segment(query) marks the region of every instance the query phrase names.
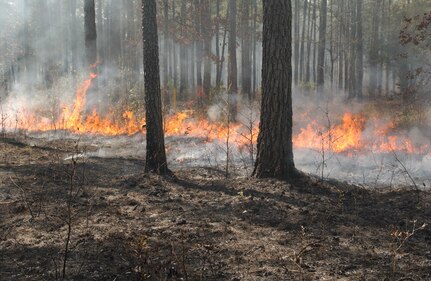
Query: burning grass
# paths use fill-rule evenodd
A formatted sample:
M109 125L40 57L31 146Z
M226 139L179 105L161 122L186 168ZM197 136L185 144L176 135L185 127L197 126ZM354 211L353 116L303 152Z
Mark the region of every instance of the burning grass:
M294 148L303 149L321 150L352 155L356 152L365 151L371 151L375 153L400 152L425 155L431 153L430 139L423 136L418 130L413 134L405 129L399 132L395 121L391 120L384 122L374 115L367 115L365 111L357 113L348 112L335 116L335 120L330 120L329 114L320 119L315 116L311 118L311 112L307 111L296 118L301 128L296 128L293 140ZM79 86L72 104L61 104L59 114L50 118L44 117L27 108L14 108L19 114L15 121L9 116L8 122L4 122L9 130L18 129L34 132L43 132L57 130L65 130L77 134L88 134L108 136L131 135L145 133L145 118L129 110L124 110L122 114L115 114L116 110L108 110L106 114L100 114L96 109L88 110L86 104L87 92L91 87L93 80L97 78L96 74L91 75ZM229 137L231 143L241 147L255 144L258 136L258 123L253 119L250 124L238 123L229 125L222 121L211 121L200 116L196 116L192 110L186 110L165 116L165 136L178 136L202 138L210 142L218 140L222 142Z

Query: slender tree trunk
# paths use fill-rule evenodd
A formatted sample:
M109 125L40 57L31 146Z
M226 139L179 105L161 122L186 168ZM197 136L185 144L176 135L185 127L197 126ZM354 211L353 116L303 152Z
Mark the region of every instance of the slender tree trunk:
M304 8L303 11L302 31L301 35L300 52L299 71L299 81L302 82L304 81L304 65L305 51L305 47L304 49L306 38L305 39L306 32L305 34L306 27L307 11L308 5L308 1L303 1Z
M220 80L219 75L221 67L220 68L221 63L220 58L220 21L221 19L220 14L220 10L221 0L216 0L216 20L215 31L216 57L217 58L216 65L216 85L217 89L220 85L219 86Z
M90 66L97 62L97 35L96 31L95 12L95 5L94 0L85 0L84 5L84 11L85 41L86 53L87 62Z
M251 33L249 21L250 19L250 0L242 0L242 20L241 24L242 34L242 38L241 51L242 57L241 61L242 65L242 90L243 94L247 96L250 102L253 98L251 86L251 75L252 77L251 68L251 54L250 49L251 41L250 39Z
M324 94L324 74L325 58L326 38L327 16L327 0L321 0L320 14L319 29L319 37L318 52L317 75L317 93L321 98Z
M260 178L268 178L290 179L297 175L293 158L292 131L292 67L291 62L292 48L291 25L292 21L291 0L273 0L271 1L263 1L263 58L262 81L262 109L257 148L257 157L254 170L253 175Z
M253 50L253 60L252 64L253 64L252 68L253 75L252 88L253 98L254 100L256 93L257 89L257 33L257 0L253 0L253 44L252 42Z
M350 0L350 49L349 47L350 53L349 78L349 91L348 98L351 99L355 97L356 91L355 93L356 79L356 42L355 44L356 36L356 3L354 3L358 0Z
M173 95L175 95L175 100L176 98L176 94L178 87L178 68L177 70L178 65L177 58L177 53L176 42L173 38L172 45L172 61L173 67L172 65L173 71L173 87L174 85ZM176 8L175 1L177 0L172 0L172 19L175 23L176 19Z
M237 8L235 0L229 0L229 44L228 49L229 55L228 62L228 73L229 107L229 112L230 118L229 118L232 122L236 121L237 111L237 96L238 92L237 79L237 57L236 53L237 35L237 28L236 24Z
M212 55L211 30L212 23L211 22L211 17L210 0L202 0L202 34L204 46L204 72L203 85L204 97L206 101L210 95L211 87L211 65L212 67L211 59Z
M184 99L188 89L188 76L187 51L187 47L185 42L181 42L180 45L180 94L182 99ZM186 16L187 18L186 11L187 6L186 8L187 1L181 1L181 16L180 14L181 20L181 37L184 37L186 32L185 30L186 26Z
M297 85L299 81L299 49L300 43L299 45L300 39L300 0L295 0L294 24L294 84Z
M169 39L168 29L169 19L169 5L168 0L164 0L164 28L163 32L164 36L163 35L164 42L163 55L162 53L163 61L163 81L165 90L166 90L168 83L169 78L168 77L168 64L169 44L168 45Z
M311 76L310 70L311 64L311 45L312 37L311 39L312 27L311 8L312 7L309 7L308 12L307 19L308 17L307 24L307 48L306 53L307 53L306 57L305 72L305 82L308 83L310 82ZM316 0L314 0L313 6L314 5L316 5Z
M344 26L344 19L343 15L344 11L344 1L341 1L341 3L339 3L338 10L338 14L341 15L340 18L340 23L338 29L338 46L337 44L338 52L338 89L339 91L343 90L344 84L344 67L343 69L344 63L344 46L343 42Z
M316 85L316 80L317 74L316 76L317 52L317 5L314 5L313 10L313 80Z
M159 62L158 37L156 14L156 0L142 0L143 12L143 34L144 64L145 93L146 115L146 128L147 132L146 137L147 142L146 147L146 160L145 171L160 174L166 174L170 172L168 168L165 150L164 139L160 85Z
M202 17L201 15L203 6L201 5L200 0L194 0L195 12L195 30L198 37L195 43L196 53L196 95L198 98L201 105L202 105L204 92L203 88L202 71L202 66L203 58L204 54L202 45Z
M377 83L378 53L379 52L378 45L378 29L379 21L378 17L379 1L381 0L375 0L373 6L371 28L371 46L372 46L369 50L369 94L370 98L373 99L376 97Z
M356 57L357 61L356 66L356 73L357 75L355 91L356 91L356 97L361 100L362 100L363 96L363 91L362 87L363 83L363 37L362 18L363 0L356 0L356 5L357 3L356 10L356 19L357 17L356 24L357 25L356 30L357 34L356 39Z

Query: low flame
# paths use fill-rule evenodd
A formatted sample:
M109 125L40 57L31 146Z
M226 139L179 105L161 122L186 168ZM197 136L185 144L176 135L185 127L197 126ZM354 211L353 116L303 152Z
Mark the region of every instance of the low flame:
M294 148L314 149L319 151L323 149L337 153L345 153L350 155L354 152L370 150L377 152L403 151L408 153L423 154L430 154L430 144L417 144L406 136L399 136L390 133L394 124L379 125L375 122L371 122L362 114L345 113L342 117L340 124L325 126L320 125L317 121L311 121L306 127L301 129L293 138ZM23 119L16 127L29 131L38 131L65 130L78 134L93 134L109 136L124 135L131 135L145 132L145 119L137 117L132 111L124 111L119 121L113 111L102 117L95 109L91 114L85 114L86 102L86 94L97 74L90 74L87 80L82 83L77 90L73 106L62 105L62 111L54 121L48 118L37 117L35 113L23 111ZM228 137L230 142L242 147L256 144L258 133L258 124L253 124L252 128L239 124L226 124L222 122L211 122L205 119L193 118L193 111L183 111L165 118L164 126L166 136L188 136L202 138L210 142L217 140L225 143ZM374 128L369 131L365 128Z
M383 125L378 125L378 122L371 122L362 114L344 113L341 124L326 127L319 125L316 121L312 121L306 128L301 129L298 135L294 136L293 141L295 147L312 149L320 151L323 149L339 153L346 153L350 155L354 152L367 151L372 151L384 153L395 151L418 154L429 154L431 148L429 144L416 144L408 137L391 134L391 129L395 126L391 123ZM369 132L365 132L366 126L373 129Z

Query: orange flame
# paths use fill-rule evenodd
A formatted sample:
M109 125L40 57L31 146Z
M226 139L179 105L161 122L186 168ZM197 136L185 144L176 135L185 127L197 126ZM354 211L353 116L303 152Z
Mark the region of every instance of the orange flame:
M430 144L419 144L415 145L413 141L406 136L391 135L391 129L395 126L391 123L379 127L376 123L369 126L373 127L373 131L365 134L365 129L367 121L364 115L360 114L345 113L342 118L342 122L329 128L319 125L315 120L305 128L301 129L300 133L293 137L293 143L296 148L307 148L320 151L323 149L339 153L345 153L350 154L356 151L365 151L369 150L383 153L395 151L400 151L409 153L422 154L430 153Z
M371 131L365 129L370 121L362 114L345 113L341 119L341 123L327 127L321 125L316 121L311 122L297 134L293 138L294 148L314 149L319 151L323 149L337 153L345 153L349 155L353 152L370 150L380 152L402 151L407 153L426 154L430 153L430 144L417 144L406 136L399 136L390 134L395 125L390 123L383 126L373 125ZM140 119L131 111L124 111L119 119L111 112L102 117L95 109L90 115L85 114L87 92L97 75L93 73L78 87L74 102L72 106L63 105L59 117L54 121L45 117L37 117L34 112L23 111L23 120L18 124L18 128L33 131L65 130L79 134L93 134L110 136L123 135L132 135L138 133L144 133L145 119ZM202 138L209 142L217 140L224 143L229 136L229 142L237 144L241 148L257 143L258 125L249 128L241 124L226 124L222 122L211 122L202 118L193 118L193 111L183 111L166 117L164 122L165 136L188 136Z

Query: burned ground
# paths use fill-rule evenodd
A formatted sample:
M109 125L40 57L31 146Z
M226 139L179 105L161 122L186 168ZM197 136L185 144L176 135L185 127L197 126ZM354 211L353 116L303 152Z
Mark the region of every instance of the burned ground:
M419 194L410 188L386 189L376 190L333 181L323 183L311 176L292 183L278 181L240 178L225 180L222 173L214 169L175 167L176 178L163 178L142 173L144 162L139 158L116 157L110 158L76 157L77 164L74 169L70 156L78 152L96 150L94 146L83 144L76 148L74 140L48 140L27 139L0 139L0 275L2 280L52 280L60 276L66 235L67 193L72 184L74 190L71 246L66 271L68 280L429 280L431 276L431 228L431 195L424 191ZM414 228L420 228L424 224L428 224L408 238Z

